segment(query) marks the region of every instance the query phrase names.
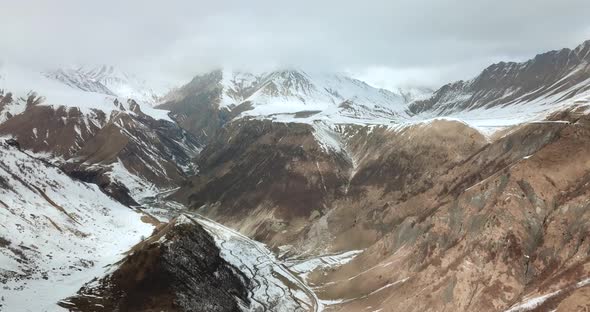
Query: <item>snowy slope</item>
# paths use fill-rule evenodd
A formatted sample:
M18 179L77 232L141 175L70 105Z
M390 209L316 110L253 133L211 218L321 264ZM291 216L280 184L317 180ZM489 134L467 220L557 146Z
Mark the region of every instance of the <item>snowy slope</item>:
M119 260L123 252L139 241L142 236L149 236L152 226L141 221L141 215L111 199L101 192L96 185L87 184L71 179L60 170L28 155L15 148L2 143L0 147L0 207L0 218L5 221L0 224L0 279L3 285L0 311L54 311L63 310L54 304L60 300L74 293L86 282L105 273L106 266Z
M590 108L590 92L584 92L574 97L567 99L560 99L564 94L558 94L537 99L529 102L499 107L481 108L470 110L459 111L448 114L439 114L435 112L424 112L409 118L409 121L413 123L424 123L439 119L444 119L461 121L478 130L483 134L490 135L499 130L512 126L524 123L537 122L543 122L547 116L556 111L578 107L587 110Z
M432 96L434 90L426 87L399 87L391 91L394 93L399 95L403 97L406 103L410 103L414 101L425 100Z
M386 120L397 119L399 113L403 111L404 105L403 98L391 92L381 89L376 89L361 81L337 74L312 74L302 71L280 71L268 75L255 93L250 96L247 100L253 103L254 109L243 114L247 116L263 116L281 120L300 119L304 120L321 119L329 119L333 121L360 120L372 120L377 119Z
M1 112L3 116L7 110L13 115L23 111L28 97L33 94L41 97L40 105L75 107L79 108L82 112L89 112L93 110L100 110L107 114L120 109L114 102L127 103L129 99L135 99L131 96L143 96L134 92L124 93L115 93L97 80L85 77L80 72L75 75L63 76L59 74L51 75L17 66L1 66L0 71L0 89L5 93L11 93L14 101ZM151 102L137 101L144 113L156 119L170 120L165 111L152 108Z
M317 131L317 135L323 145L338 148L326 133L343 124L380 125L398 129L405 126L440 118L460 120L488 135L506 127L526 122L542 120L549 114L557 110L587 103L590 98L590 79L584 79L589 70L586 53L583 47L568 54L568 58L577 59L578 63L570 68L556 61L547 66L544 60L541 65L508 63L485 70L485 78L479 77L467 82L462 81L445 86L435 92L425 88L399 88L393 91L375 88L361 81L341 74L308 72L301 70L282 70L266 73L256 73L222 70L195 77L190 83L174 91L165 97L165 106L182 126L192 131L195 135L216 131L209 122L201 120L197 117L212 110L201 108L191 111L191 105L211 105L214 109L230 111L225 119L220 120L218 124L241 118L269 119L274 121L311 124ZM542 85L543 81L536 81L534 73L542 68L555 81L549 85Z
M189 97L207 96L212 92L218 92L215 103L210 103L218 108L233 111L240 107L234 115L235 118L248 117L305 123L310 123L316 120L328 119L337 122L386 123L403 117L406 104L403 95L382 89L375 88L361 81L342 74L309 72L301 70L281 70L265 73L251 73L228 70L223 70L195 77L190 83L174 91L165 97L165 106L175 113L174 102L178 103Z
M138 102L145 103L152 105L158 101L158 98L170 90L162 85L155 84L152 86L146 81L139 78L135 75L124 72L112 66L104 65L95 67L85 66L80 66L53 70L43 73L47 77L59 81L71 87L85 91L95 92L125 98L131 98Z
M240 233L199 215L192 215L215 240L224 259L242 271L252 282L254 286L250 291L251 306L246 311L322 311L322 307L316 295L300 278L296 276L283 265L264 244L250 239Z
M0 134L16 138L24 149L45 154L46 158L68 167L71 172L85 171L89 170L102 177L95 177L93 182L103 185L108 181L120 183L128 189L132 197L156 189L173 187L187 174L193 173L191 159L200 151L199 142L170 119L164 110L155 109L149 105L103 93L82 90L71 86L60 81L48 78L40 73L12 66L1 68L0 92Z
M466 81L459 81L447 84L435 92L430 98L414 101L408 107L408 113L412 116L411 120L421 120L437 117L459 119L473 125L490 129L543 119L548 114L557 110L580 105L587 105L590 95L590 40L573 49L564 49L540 54L525 62L501 62L487 67L478 76Z

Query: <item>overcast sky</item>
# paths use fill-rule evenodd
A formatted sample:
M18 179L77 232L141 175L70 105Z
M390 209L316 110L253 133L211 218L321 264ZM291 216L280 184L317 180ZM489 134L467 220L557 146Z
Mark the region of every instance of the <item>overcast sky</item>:
M66 64L113 64L146 77L155 77L183 81L197 73L222 66L251 70L263 70L275 67L293 67L322 71L348 71L378 86L391 87L399 85L424 85L435 87L452 80L470 78L492 62L503 60L524 60L544 51L575 46L590 37L590 0L584 0L344 0L309 0L163 1L102 0L98 1L64 0L0 0L0 60L38 67L50 67Z

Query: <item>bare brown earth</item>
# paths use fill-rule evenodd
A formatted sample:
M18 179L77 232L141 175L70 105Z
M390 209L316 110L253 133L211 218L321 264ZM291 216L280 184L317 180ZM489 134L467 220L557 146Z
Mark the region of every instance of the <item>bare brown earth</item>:
M318 216L325 213L327 203L344 194L351 165L343 155L323 152L312 135L313 130L309 125L299 124L282 124L269 121L247 120L239 120L221 130L220 134L201 154L199 164L200 174L192 179L178 192L174 196L189 203L196 208L203 206L202 212L210 216L224 219L227 224L234 224L246 233L260 240L273 241L277 245L296 238L303 230L311 216Z
M366 252L339 269L313 272L309 277L320 298L327 300L343 300L343 304L331 306L332 310L357 311L383 308L383 311L503 311L527 298L544 295L562 289L568 289L545 303L547 309L555 309L560 304L576 304L584 297L574 284L590 276L587 199L590 194L590 118L579 111L555 113L548 119L561 121L517 126L493 138L486 138L466 125L455 121L437 121L394 130L383 127L342 126L338 132L345 145L345 152L327 152L317 145L308 126L257 121L244 121L234 127L225 127L227 132L201 154L199 162L202 173L194 178L175 195L202 212L272 246L291 245L293 254L362 249Z
M407 201L394 206L385 215L385 219L403 220L356 260L335 271L316 273L313 281L321 286L320 297L336 299L343 298L352 300L335 308L344 311L358 311L369 306L383 307L385 311L502 311L525 297L534 297L572 286L589 276L587 230L588 180L590 164L587 117L578 118L575 113L566 113L553 119L568 120L573 124L557 124L527 125L518 128L480 150L439 177L433 187ZM558 301L545 307L543 311L557 305Z

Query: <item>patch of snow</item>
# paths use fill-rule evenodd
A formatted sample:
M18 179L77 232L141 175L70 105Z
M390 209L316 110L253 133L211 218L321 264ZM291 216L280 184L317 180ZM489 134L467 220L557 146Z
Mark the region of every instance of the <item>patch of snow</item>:
M162 192L162 190L158 188L152 183L128 171L120 159L116 159L118 160L109 166L111 170L108 173L109 177L114 181L120 182L128 188L130 192L130 196L137 200L138 199L143 197L147 197L154 196Z
M364 251L362 250L352 250L337 254L329 254L302 260L296 259L291 259L286 261L285 263L292 271L296 273L300 276L305 280L307 280L307 275L314 271L318 269L324 269L335 268L343 265L353 260L358 255Z
M504 312L522 312L532 310L540 306L547 300L560 294L565 291L568 287L563 288L547 294L535 297L529 298L525 298L524 301L512 306L512 307ZM588 278L583 280L576 283L573 287L574 289L586 286L590 284L590 278Z

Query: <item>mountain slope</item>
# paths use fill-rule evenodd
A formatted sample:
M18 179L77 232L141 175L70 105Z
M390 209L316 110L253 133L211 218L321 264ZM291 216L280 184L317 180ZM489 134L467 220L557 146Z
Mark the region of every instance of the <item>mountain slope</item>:
M230 311L237 312L249 306L248 291L248 282L240 272L220 257L220 252L213 240L199 224L186 215L181 215L166 224L160 224L154 234L131 249L131 253L126 256L113 272L98 281L92 281L81 288L77 295L61 301L60 305L71 310L84 311L192 311L198 310L214 312Z
M44 73L46 77L63 83L73 88L89 92L93 92L125 98L131 98L138 102L148 104L151 106L158 102L160 97L170 90L163 87L157 87L149 86L147 82L140 79L136 76L119 70L113 66L102 65L95 67L82 66L52 70Z
M199 153L201 145L196 139L169 119L166 112L139 104L132 99L125 99L73 88L46 78L39 74L19 71L9 71L2 79L4 92L0 97L0 115L4 119L0 124L0 134L15 138L23 148L44 154L47 159L61 166L71 174L88 182L96 183L111 194L129 205L136 201L132 197L141 192L152 192L177 186L189 174L194 173L192 158ZM19 78L31 77L31 86L21 85ZM21 91L29 89L34 91Z
M84 183L69 177L60 169L29 155L2 140L0 144L0 216L4 221L0 226L0 280L3 285L0 310L15 311L25 310L38 311L57 310L57 302L66 296L72 294L86 281L105 273L104 266L118 261L121 254L139 241L141 237L150 233L153 226L142 221L142 215L124 206L102 193L96 185Z
M393 307L403 311L445 310L462 310L503 311L513 307L513 311L551 311L567 298L582 303L578 289L583 290L588 284L587 277L589 273L587 231L588 215L587 211L588 179L587 162L589 115L573 110L550 116L550 120L567 120L569 123L554 123L532 124L519 127L433 178L431 187L397 201L385 193L382 199L387 202L379 219L390 230L360 256L336 271L313 273L312 283L317 286L319 298L339 301L334 310L357 311L366 307ZM358 218L365 212L356 212Z
M280 107L280 103L289 104L292 94L309 95L312 88L296 75L255 92L251 85L264 85L260 77L241 77L229 97L233 100L253 99L261 104L243 102L241 106L220 105L223 73L216 73L196 80L187 94L207 94L197 99L202 108L222 106L217 125L222 124L221 130L216 130L198 159L200 171L172 196L199 212L268 244L282 254L298 260L307 256L329 255L364 250L355 260L338 268L319 269L305 276L319 297L333 311L388 310L418 311L459 310L503 311L511 308L527 310L537 302L541 311L550 311L563 301L570 305L585 297L588 283L588 243L586 238L588 178L588 93L587 68L588 46L588 41L576 49L549 53L523 64L502 64L493 66L476 79L443 87L431 99L412 102L407 109L387 121L364 113L354 120L338 110L333 120L321 120L330 110L291 112ZM188 96L178 102L188 109L193 102ZM482 127L492 127L494 133L482 132Z
M299 70L283 70L259 74L220 70L196 77L189 83L164 97L159 108L170 110L172 117L183 127L203 140L210 138L228 121L238 118L268 119L280 122L311 123L318 120L334 123L386 123L399 122L406 117L404 96L387 90L374 88L363 82L340 74L311 73Z
M473 80L446 85L429 98L406 102L415 95L401 91L389 92L343 76L284 70L260 74L218 71L195 77L190 83L166 95L161 106L171 113L112 95L96 84L103 71L84 71L89 83L69 84L43 76L40 88L5 91L0 95L0 133L16 137L19 145L54 163L70 175L95 184L121 202L134 206L138 197L153 196L153 204L170 195L167 203L152 209L171 216L184 208L173 200L262 242L296 265L302 281L294 287L270 287L293 273L283 275L264 265L268 279L257 269L249 273L257 285L248 298L288 298L286 306L326 307L331 311L390 310L416 311L441 310L453 311L552 310L561 305L574 306L587 295L590 274L588 228L590 142L589 41L575 49L550 52L524 63L501 63L491 66ZM223 278L233 269L220 260L209 238L188 219L178 219L140 245L109 276L88 284L63 304L79 308L94 305L143 309L190 308L176 303L186 296L202 297L202 280L232 291L215 293L233 309L237 305L227 293L246 298L235 277ZM41 170L14 155L18 159L5 169L9 186L25 180L43 187L24 187L8 195L24 197L19 206L28 209L26 198L35 198L34 205L46 201L62 219L56 228L68 225L69 208L60 203L68 196L66 183L41 174L39 182L29 173ZM228 230L213 224L210 228L226 257L242 268L263 268L266 250L256 253L240 252L255 245L241 237L241 249L227 238ZM206 271L221 269L215 277L176 268L192 268L184 260L205 258ZM13 238L0 240L13 263L27 247L15 252ZM143 290L154 295L155 301L128 300L125 294L141 299ZM7 216L12 219L37 219L19 211ZM310 299L296 306L290 302L301 294ZM254 308L268 306L257 299ZM271 259L275 268L283 265ZM166 289L153 289L161 283ZM490 126L494 133L482 131Z
M503 62L492 65L484 70L479 76L467 81L460 81L448 84L439 89L428 99L416 101L410 104L407 111L419 118L426 116L451 116L466 120L479 119L495 119L502 124L502 119L526 121L555 110L569 106L580 100L584 100L590 97L590 41L586 41L574 49L565 49L540 54L528 61L522 63L508 62Z

